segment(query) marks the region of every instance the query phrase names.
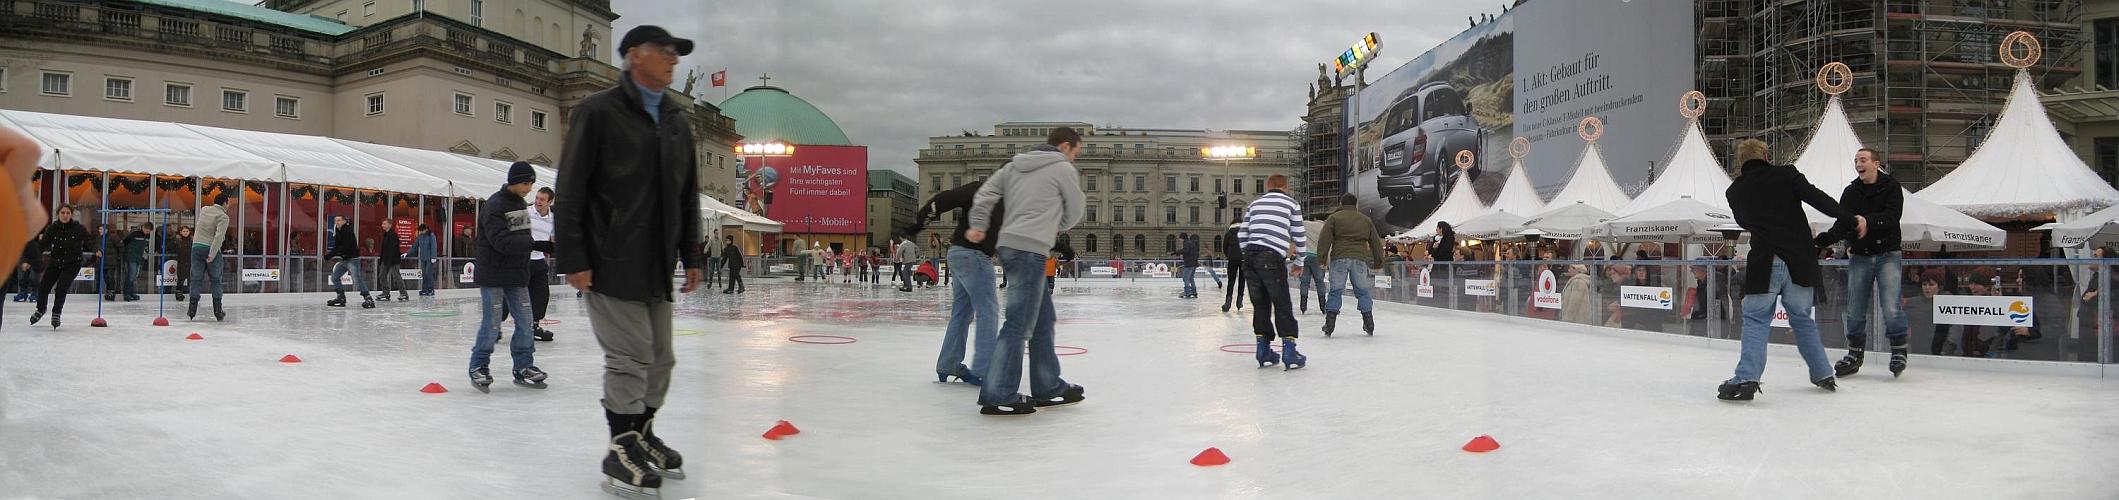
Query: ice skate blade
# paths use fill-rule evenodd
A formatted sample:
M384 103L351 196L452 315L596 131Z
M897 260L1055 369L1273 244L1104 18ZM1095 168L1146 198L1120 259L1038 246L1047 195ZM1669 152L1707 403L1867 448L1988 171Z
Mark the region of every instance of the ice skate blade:
M601 485L601 489L607 493L620 497L637 500L656 500L661 498L658 488L650 488L638 487L620 482L612 478L607 478Z
M535 389L546 389L549 385L543 381L514 380L514 384L520 386Z
M686 478L685 474L680 468L672 469L667 469L653 468L652 471L657 475L664 479L675 480L682 480Z
M474 388L483 393L490 393L490 384L474 384Z

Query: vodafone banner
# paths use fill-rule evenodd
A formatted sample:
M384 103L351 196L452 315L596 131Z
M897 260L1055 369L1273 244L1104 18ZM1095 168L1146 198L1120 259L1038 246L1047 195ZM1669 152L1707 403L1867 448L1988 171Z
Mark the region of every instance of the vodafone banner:
M1533 295L1533 303L1535 307L1540 308L1557 310L1561 308L1562 300L1562 295L1558 290L1556 277L1549 268L1540 273Z
M1776 301L1774 315L1769 327L1778 328L1792 328L1789 320L1789 316L1784 306ZM1815 318L1816 311L1814 305L1811 309L1811 317Z
M1423 267L1420 271L1419 278L1419 282L1416 288L1416 293L1419 298L1433 298L1435 290L1431 282L1431 274L1429 268Z

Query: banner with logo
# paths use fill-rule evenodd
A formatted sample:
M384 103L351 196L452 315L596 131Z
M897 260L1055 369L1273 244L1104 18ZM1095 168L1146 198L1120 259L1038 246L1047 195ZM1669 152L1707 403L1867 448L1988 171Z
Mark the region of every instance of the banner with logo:
M1433 298L1435 290L1431 281L1431 269L1424 267L1420 269L1419 282L1416 289L1417 296L1421 298Z
M2012 327L2034 327L2033 298L2026 296L1984 296L1938 295L1934 298L1934 324L1970 325Z
M1486 280L1471 279L1463 281L1465 295L1470 296L1492 297L1497 296L1497 288L1495 280Z
M1373 288L1384 289L1388 289L1392 288L1392 282L1391 277L1387 275L1378 274L1373 276Z
M474 263L467 262L463 265L461 275L460 273L459 282L467 284L475 282L474 273Z
M1672 310L1673 294L1672 288L1665 287L1621 286L1621 307L1651 309Z
M419 281L423 279L419 270L413 269L399 269L398 273L401 280Z
M95 281L97 276L95 267L84 267L79 270L75 279L77 281Z
M274 268L269 268L251 269L247 268L240 271L239 280L243 282L276 282L280 281L281 275L280 269Z
M157 280L160 286L170 287L171 286L176 286L178 278L176 273L177 265L177 260L168 260L163 263L161 272Z
M1549 268L1541 271L1533 293L1533 304L1536 308L1551 309L1557 310L1561 308L1562 302L1562 294L1558 290L1558 285L1555 275Z
M1090 274L1093 276L1116 276L1116 268L1108 266L1094 266L1090 268Z

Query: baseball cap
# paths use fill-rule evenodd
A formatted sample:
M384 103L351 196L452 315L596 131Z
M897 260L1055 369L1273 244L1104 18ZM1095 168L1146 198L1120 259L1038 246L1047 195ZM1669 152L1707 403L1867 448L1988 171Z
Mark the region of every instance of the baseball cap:
M631 48L648 43L656 43L670 46L676 49L679 55L688 55L693 51L694 45L692 40L674 37L661 27L650 25L642 25L629 30L621 40L618 50L621 55Z

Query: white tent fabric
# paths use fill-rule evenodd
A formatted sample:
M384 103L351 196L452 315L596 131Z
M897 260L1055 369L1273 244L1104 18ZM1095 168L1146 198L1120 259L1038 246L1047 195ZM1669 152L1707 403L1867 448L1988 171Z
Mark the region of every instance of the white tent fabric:
M1653 206L1592 226L1588 233L1589 238L1627 243L1644 242L1677 242L1691 239L1722 238L1713 228L1735 222L1729 210L1691 197L1681 197L1673 201Z
M1532 215L1545 211L1546 204L1530 181L1528 174L1520 159L1515 160L1508 178L1494 202L1489 205L1486 213L1506 212L1520 216Z
M238 130L178 124L180 126L223 143L281 163L285 166L284 178L287 182L368 189L437 196L449 196L450 191L446 180L353 149L324 137Z
M158 174L255 181L280 181L284 170L279 162L253 154L172 123L113 119L5 110L0 110L0 115L48 149L40 168L146 174Z
M2102 245L2119 241L2119 206L2106 208L2066 222L2049 223L2039 226L2034 230L2046 230L2052 233L2051 246L2058 248L2066 248L2079 247L2087 244Z
M1576 202L1565 205L1559 205L1531 218L1524 223L1525 228L1541 231L1543 238L1569 240L1578 240L1584 238L1589 227L1614 218L1613 214L1584 202Z
M487 168L499 175L498 182L504 182L506 173L514 162L452 153L446 153ZM557 191L557 170L550 167L532 166L537 179L533 187L550 187ZM482 198L498 187L495 183L493 188L478 196Z
M1418 237L1434 234L1438 222L1450 222L1453 228L1458 224L1477 216L1484 212L1485 207L1479 199L1473 188L1468 175L1459 175L1450 193L1428 218L1402 234Z
M51 169L55 149L33 136L25 134L24 135L37 145L38 155L34 163L41 169ZM23 130L22 126L13 122L7 118L4 111L0 111L0 127L18 131Z
M1932 250L1946 247L1952 250L1999 249L2005 240L2006 232L1987 223L1909 193L1904 198L1900 219L1902 248L1908 250ZM1828 102L1813 135L1795 161L1796 168L1814 185L1835 198L1858 177L1853 164L1856 154L1863 146L1846 116L1838 98L1833 96ZM1815 232L1827 231L1836 221L1804 204L1811 229Z
M1575 172L1565 187L1551 200L1547 203L1547 207L1563 207L1580 202L1608 213L1623 209L1630 199L1611 177L1597 145L1590 143L1578 161Z
M1528 218L1503 210L1490 210L1485 214L1465 221L1453 227L1460 239L1465 238L1487 240L1502 240L1518 238Z
M2027 72L2018 71L2008 102L1990 135L1958 168L1915 195L1976 217L2014 218L2086 212L2119 204L2119 191L2095 174L2061 138L2046 114Z
M1665 168L1652 183L1630 202L1614 213L1622 218L1687 198L1710 207L1721 209L1719 213L1728 213L1726 195L1731 180L1720 162L1712 153L1697 121L1691 119L1672 153L1664 162Z
M703 215L709 212L719 213L723 216L720 223L725 226L741 226L744 230L769 233L777 233L782 232L784 225L771 219L746 211L732 207L710 197L701 195L700 200Z
M462 156L445 152L359 142L340 139L331 139L348 147L390 162L414 168L426 174L441 178L450 182L455 197L481 199L494 192L505 180L505 173L495 173L490 167L466 159Z

